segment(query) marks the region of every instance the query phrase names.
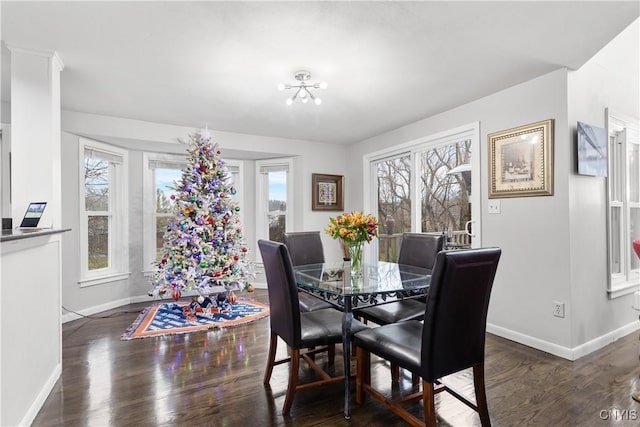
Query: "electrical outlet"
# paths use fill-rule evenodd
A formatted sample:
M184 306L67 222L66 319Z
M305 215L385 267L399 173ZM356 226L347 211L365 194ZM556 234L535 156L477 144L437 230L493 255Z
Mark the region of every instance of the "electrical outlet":
M488 213L491 214L500 214L501 208L500 204L500 200L489 200L488 207Z
M553 314L555 317L564 318L565 316L565 307L564 303L560 302L554 302L554 307Z

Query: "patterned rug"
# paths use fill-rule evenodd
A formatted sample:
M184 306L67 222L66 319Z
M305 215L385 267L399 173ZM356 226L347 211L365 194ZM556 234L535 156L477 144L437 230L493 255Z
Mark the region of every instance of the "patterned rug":
M217 328L222 328L236 326L267 317L269 313L269 306L253 301L238 300L222 313L213 313L210 317L198 316L188 318L184 313L184 309L190 302L169 302L150 306L144 309L122 336L120 340L128 340L174 334L181 334Z

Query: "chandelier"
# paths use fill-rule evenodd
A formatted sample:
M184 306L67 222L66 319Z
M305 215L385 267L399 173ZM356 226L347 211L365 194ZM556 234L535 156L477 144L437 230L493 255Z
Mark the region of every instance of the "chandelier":
M299 98L303 103L307 103L311 99L316 105L320 105L323 101L321 99L313 94L310 89L324 89L328 86L326 82L316 83L309 83L311 76L310 72L302 70L295 73L294 78L300 83L294 84L288 84L280 83L277 87L279 91L291 89L296 89L295 94L286 100L286 105L292 105L295 100Z

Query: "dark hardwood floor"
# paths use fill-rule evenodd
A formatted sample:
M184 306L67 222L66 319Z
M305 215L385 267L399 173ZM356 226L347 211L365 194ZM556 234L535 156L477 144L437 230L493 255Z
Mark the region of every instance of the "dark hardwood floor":
M224 330L124 341L119 337L147 304L135 304L102 313L103 318L77 320L63 325L63 373L34 422L34 426L367 426L400 426L406 424L380 404L369 398L362 407L353 403L352 420L343 419L343 385L312 390L296 395L290 416L284 417L280 414L286 388L288 369L286 364L275 367L270 387L263 387L262 378L268 346L269 318L246 325ZM494 426L540 425L547 426L640 425L640 405L631 399L631 394L640 390L640 374L638 333L634 333L573 363L489 334L486 349L486 381L490 416ZM436 404L439 426L479 426L476 413L445 393L438 395ZM410 376L404 375L399 387L391 387L388 364L373 358L372 383L392 394L411 389ZM470 373L466 372L448 379L466 394L473 396ZM264 302L268 301L265 289L245 296ZM302 378L312 375L306 369L300 372ZM285 346L280 344L279 355L286 354Z

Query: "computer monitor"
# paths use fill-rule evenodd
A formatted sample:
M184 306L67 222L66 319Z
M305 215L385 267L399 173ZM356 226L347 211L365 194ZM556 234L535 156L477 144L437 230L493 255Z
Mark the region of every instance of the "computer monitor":
M31 202L28 207L20 226L20 228L32 228L37 227L47 203L48 202Z

